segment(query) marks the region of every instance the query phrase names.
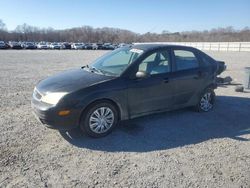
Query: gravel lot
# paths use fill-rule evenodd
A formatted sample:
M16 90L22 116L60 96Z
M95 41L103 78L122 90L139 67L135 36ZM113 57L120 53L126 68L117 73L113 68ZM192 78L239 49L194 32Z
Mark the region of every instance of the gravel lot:
M81 134L78 129L66 133L46 128L36 121L31 111L30 102L33 89L38 81L60 71L81 66L101 55L106 51L23 51L7 50L9 51L0 51L0 105L1 109L0 118L0 187L250 187L250 92L236 93L233 85L220 86L216 91L217 97L216 106L212 112L206 113L196 113L189 109L185 109L146 117L127 122L120 126L110 135L104 138L98 139L89 138ZM208 52L214 57L227 63L228 69L223 75L229 75L237 82L241 83L243 76L243 67L250 66L250 53L238 52Z

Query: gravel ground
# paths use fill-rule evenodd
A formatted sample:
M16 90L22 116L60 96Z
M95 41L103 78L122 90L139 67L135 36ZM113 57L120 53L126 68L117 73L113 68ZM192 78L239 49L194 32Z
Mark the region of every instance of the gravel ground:
M235 86L229 85L219 87L216 91L217 97L216 106L212 112L206 113L196 113L189 109L184 109L137 119L120 125L111 135L98 139L89 138L83 135L77 130L66 132L60 132L46 128L38 123L31 112L30 101L34 86L41 79L60 71L81 66L106 52L104 51L23 51L8 50L10 51L0 51L0 105L1 109L0 118L0 187L250 187L250 92L240 93L233 92ZM236 52L207 52L217 59L226 61L228 69L223 75L229 75L237 82L242 82L243 74L243 67L250 66L250 53Z

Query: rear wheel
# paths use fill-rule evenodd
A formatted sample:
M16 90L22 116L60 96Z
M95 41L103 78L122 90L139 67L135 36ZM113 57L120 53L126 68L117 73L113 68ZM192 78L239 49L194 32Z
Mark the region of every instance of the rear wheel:
M207 112L211 110L212 110L213 106L214 106L215 96L214 90L211 88L207 88L202 94L197 105L196 106L196 110L199 112Z
M101 102L92 105L88 108L87 109L83 115L80 125L81 129L90 136L95 137L101 137L105 136L111 132L117 124L118 122L118 113L116 108L111 103L107 102Z

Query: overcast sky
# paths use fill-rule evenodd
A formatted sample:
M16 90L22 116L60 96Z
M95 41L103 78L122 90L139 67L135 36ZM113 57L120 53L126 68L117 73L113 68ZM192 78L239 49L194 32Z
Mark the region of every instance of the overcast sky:
M99 0L0 0L0 18L6 25L9 30L13 30L18 25L25 23L35 26L42 27L52 27L56 29L60 29L76 27L87 25L95 27L112 27L126 29L139 33L152 32L161 33L164 29L171 32L193 30L202 30L214 28L232 26L239 30L246 26L250 26L250 0L174 0Z

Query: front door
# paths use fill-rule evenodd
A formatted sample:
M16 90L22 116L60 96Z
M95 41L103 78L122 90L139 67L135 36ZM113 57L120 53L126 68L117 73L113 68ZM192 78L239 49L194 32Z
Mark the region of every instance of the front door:
M128 106L131 118L133 117L149 113L166 109L171 108L173 101L173 88L171 68L171 63L170 52L167 50L160 50L152 53L139 63L136 67L137 71L142 71L147 73L149 77L143 78L131 79L128 84Z

